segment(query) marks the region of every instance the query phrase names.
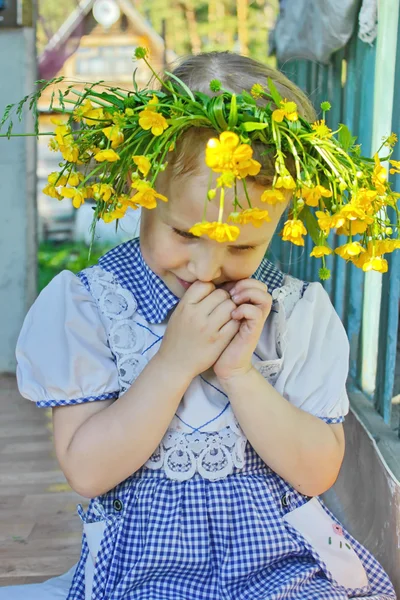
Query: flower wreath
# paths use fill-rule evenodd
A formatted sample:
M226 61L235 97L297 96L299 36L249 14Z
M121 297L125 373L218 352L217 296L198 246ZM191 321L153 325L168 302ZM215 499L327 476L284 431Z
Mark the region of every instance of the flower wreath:
M330 273L325 264L325 256L333 253L326 240L331 230L347 237L347 243L337 248L335 253L366 271L386 272L388 268L384 255L400 248L398 194L391 190L386 169L380 161L390 159L397 137L394 133L384 139L373 159L362 156L360 147L343 124L334 132L325 124L325 114L330 108L329 102L322 102L323 119L311 124L298 115L296 103L283 99L269 78L267 89L260 82L238 96L222 88L221 81L212 80L209 86L215 97L192 91L172 73L165 72L169 80L162 81L149 64L146 49L136 48L136 59L143 59L161 84L161 90L139 90L134 78L134 91L105 86L100 82L86 85L82 93L69 85L65 92L58 91L60 109L52 109L54 91L49 109L59 111L64 117L54 119L56 128L49 143L50 148L62 154L61 170L50 174L43 192L57 199L70 198L77 209L89 198L95 199L92 233L99 218L109 222L123 217L128 207L154 209L158 200L168 200L154 188L159 172L166 169L168 153L174 150L177 139L192 126L214 129L220 136L208 140L205 156L206 165L218 175L216 188L207 190L203 220L193 225L189 232L197 236L205 235L219 242L235 241L241 232L237 224L251 223L256 227L269 220L268 209L253 208L246 187L246 177L258 175L261 165L253 157L252 142L258 141L274 149L275 171L272 187L263 192L261 199L266 205L286 202L285 189L293 194L291 210L281 235L283 240L304 247L304 236L309 233L315 245L310 255L322 259L321 279L329 279ZM41 90L6 108L1 124L10 121L6 137L12 137L11 111L15 108L20 120L24 104L29 100L36 117L35 135L39 135L36 108L38 98L49 85L61 82L63 77L41 82ZM207 203L219 193L220 208L218 222L206 221ZM222 221L226 188L234 187L233 209L226 224ZM243 185L248 207L244 208L238 203L237 184ZM400 161L390 160L392 174L400 172ZM133 195L125 193L128 174L132 179ZM288 158L294 163L295 177L288 171ZM397 222L391 223L387 208L392 208ZM387 149L386 156L379 158L379 151ZM265 98L265 106L259 107L257 101Z

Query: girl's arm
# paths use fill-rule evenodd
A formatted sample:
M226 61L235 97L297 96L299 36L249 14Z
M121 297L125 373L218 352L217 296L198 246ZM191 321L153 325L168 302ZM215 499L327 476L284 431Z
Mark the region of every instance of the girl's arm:
M55 448L60 465L72 488L83 496L95 497L109 491L141 467L155 450L163 437L190 382L196 375L212 366L238 331L239 324L231 319L231 312L236 306L224 289L215 290L215 286L210 283L195 282L185 294L170 318L160 349L125 394L115 401L103 401L72 406L56 407L53 411Z
M230 290L233 301L239 306L232 313L233 318L240 321L240 330L214 366L214 370L224 390L230 399L233 410L246 436L257 452L267 465L304 495L314 496L326 491L336 480L344 456L344 437L342 425L329 425L317 417L293 405L267 382L264 378L252 365L252 356L271 308L272 300L265 285L260 281L248 279L237 282ZM300 355L306 353L300 342L296 350ZM312 378L312 372L307 371L308 376Z
M268 466L300 492L308 496L315 496L324 492L332 486L337 478L344 454L344 436L342 424L329 425L320 419L292 405L272 387L256 369L252 368L246 372L221 381L230 400L235 414L246 436L258 454Z

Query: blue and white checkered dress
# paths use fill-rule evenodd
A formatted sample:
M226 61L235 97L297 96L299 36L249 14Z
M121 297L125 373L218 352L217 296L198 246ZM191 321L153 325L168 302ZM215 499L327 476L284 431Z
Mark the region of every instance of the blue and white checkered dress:
M214 479L197 472L188 477L180 471L176 478L168 476L166 469L145 465L111 491L91 501L86 514L78 508L87 533L91 524L102 524L102 535L89 592L84 590L88 585L87 565L91 561L87 535L83 535L82 552L67 600L220 600L341 600L358 597L380 600L395 600L396 596L388 577L374 558L344 530L324 506L321 517L328 519L331 532L325 543L336 547L337 561L348 551L361 566L361 586L340 582L333 569L306 534L292 526L288 516L307 507L310 500L295 490L264 463L246 440L242 458L232 464L228 475ZM179 301L144 262L138 241L132 241L119 246L100 259L99 266L103 274L123 288L127 302L130 294L134 297L138 326L146 329L151 341L140 353L153 352L162 336L159 328ZM108 389L76 398L36 399L38 406L56 406L118 397L122 389L110 389L115 383L110 383ZM277 298L284 283L284 275L265 259L253 276L267 284L270 293ZM98 267L79 273L80 281L90 293L96 294L91 277ZM328 422L342 422L343 416L318 415ZM195 426L192 433L198 436L202 433L202 426ZM211 382L204 380L201 385L210 390ZM308 287L302 284L300 298ZM222 418L222 410L214 422ZM272 307L279 312L276 301ZM214 387L212 394L221 392Z

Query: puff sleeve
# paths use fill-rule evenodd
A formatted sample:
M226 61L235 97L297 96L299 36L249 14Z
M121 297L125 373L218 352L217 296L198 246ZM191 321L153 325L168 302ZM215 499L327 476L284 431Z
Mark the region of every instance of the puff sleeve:
M78 277L69 271L63 271L53 279L50 283L40 294L28 313L19 336L16 349L17 367L17 381L21 395L43 407L69 405L91 401L111 399L119 397L119 387L116 367L94 299Z
M330 423L342 422L349 409L349 402L346 390L349 362L349 344L346 332L326 292L320 283L311 283L305 291L303 296L296 304L286 322L286 330L282 338L283 366L275 384L275 389L294 405Z

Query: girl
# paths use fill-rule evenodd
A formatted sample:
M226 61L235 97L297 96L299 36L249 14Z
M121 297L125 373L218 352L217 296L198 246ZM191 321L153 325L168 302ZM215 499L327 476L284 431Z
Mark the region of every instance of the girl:
M168 163L158 162L157 193L144 182L149 166L145 154L132 156L138 172L131 172L134 202L144 207L139 238L123 244L104 255L97 265L76 275L64 270L42 292L26 318L17 346L19 388L23 396L53 411L55 447L59 463L72 489L92 500L86 513L78 507L84 530L80 561L68 574L45 583L0 590L0 598L91 600L322 600L340 600L357 597L395 600L393 586L376 560L345 531L317 497L336 481L344 453L343 419L348 411L346 388L349 349L345 331L320 282L308 284L284 274L264 257L281 216L289 203L298 211L311 188L305 184L302 197L295 196L292 181L300 181L296 155L283 155L276 132L301 134L292 124L315 122L314 111L302 93L281 74L247 58L227 53L211 53L188 58L165 80L172 84L178 79L199 104L229 91L233 125L237 104L250 104L250 90L256 107L266 104L265 94L276 95L270 124L275 140L269 147L260 135L253 142L256 161L231 130L217 135L211 126L187 126L179 138L168 138ZM142 129L160 140L167 130L160 106L169 99L152 94L138 120ZM116 144L94 150L97 162L123 157L122 126L114 120L105 136ZM301 245L303 232L293 219L283 236ZM74 112L80 119L95 119L93 104ZM209 221L200 221L206 192ZM66 153L68 131L64 130L58 145ZM319 178L320 199L332 196ZM107 188L97 187L95 191L102 201ZM114 204L112 218L125 207ZM257 131L254 118L246 131ZM246 180L245 186L235 186L236 179ZM269 89L257 83L269 79Z

